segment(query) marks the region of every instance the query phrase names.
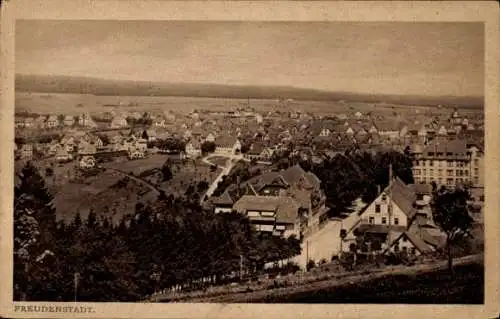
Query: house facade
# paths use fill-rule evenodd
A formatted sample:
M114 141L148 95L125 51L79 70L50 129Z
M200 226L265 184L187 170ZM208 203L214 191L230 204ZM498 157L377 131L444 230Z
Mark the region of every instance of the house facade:
M190 140L186 145L185 150L187 157L192 158L196 158L200 156L201 156L202 151L201 150L201 144L196 140Z
M416 181L423 183L429 183L434 182L439 186L443 186L454 187L459 185L468 184L476 185L478 187L484 185L484 155L477 145L467 145L467 141L457 139L451 140L436 138L431 142L420 152L414 154L414 161L413 174Z
M215 140L215 146L216 144L215 153L218 154L231 155L235 155L239 153L241 150L241 145L240 141L236 138L231 136L221 136Z
M291 235L299 236L300 232L299 205L293 198L289 197L265 196L244 196L233 205L233 210L248 217L255 230L259 232L264 232L279 236L287 237Z

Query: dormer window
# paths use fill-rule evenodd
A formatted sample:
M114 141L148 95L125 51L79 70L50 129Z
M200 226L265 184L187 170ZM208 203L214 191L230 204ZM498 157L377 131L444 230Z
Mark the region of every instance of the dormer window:
M385 201L387 200L387 196L388 195L384 194L382 196L382 201L386 202Z
M375 211L376 213L380 213L381 211L381 205L380 204L376 204L375 207Z

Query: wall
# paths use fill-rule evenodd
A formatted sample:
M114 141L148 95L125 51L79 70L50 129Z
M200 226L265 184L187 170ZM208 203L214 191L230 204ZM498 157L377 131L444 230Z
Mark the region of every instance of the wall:
M361 218L365 219L367 223L370 217L374 217L374 224L381 225L382 223L382 217L385 217L387 221L385 225L395 225L394 220L398 217L398 225L407 227L407 217L405 213L392 201L392 218L389 222L389 217L388 210L389 206L388 203L383 203L382 198L383 193L373 202L372 202L362 215ZM381 203L381 209L380 213L375 213L375 207L377 203ZM387 196L387 201L389 200L389 196Z

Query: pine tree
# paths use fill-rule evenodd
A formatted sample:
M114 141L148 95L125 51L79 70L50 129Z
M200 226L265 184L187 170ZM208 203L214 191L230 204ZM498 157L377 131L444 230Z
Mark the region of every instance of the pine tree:
M49 261L54 255L54 237L57 230L55 211L52 205L52 197L46 187L43 179L37 169L29 161L23 168L19 177L20 181L14 188L14 290L15 298L32 300L38 298L37 294L43 294L51 282L50 277L57 274L48 272Z

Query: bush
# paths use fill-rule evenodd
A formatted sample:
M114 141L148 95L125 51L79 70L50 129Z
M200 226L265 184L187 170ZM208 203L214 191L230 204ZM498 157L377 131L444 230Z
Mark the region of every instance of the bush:
M315 266L315 262L313 260L309 260L306 267L308 271L314 268Z

